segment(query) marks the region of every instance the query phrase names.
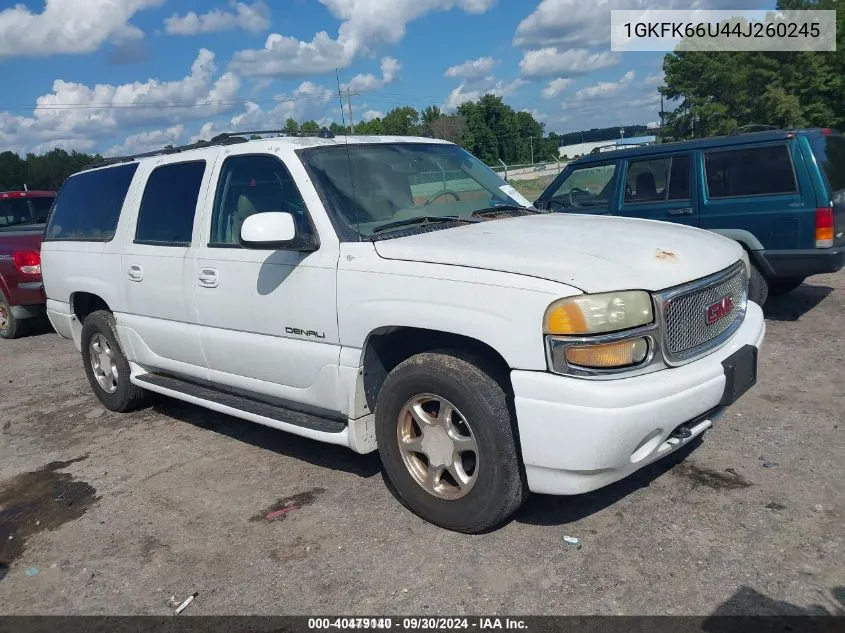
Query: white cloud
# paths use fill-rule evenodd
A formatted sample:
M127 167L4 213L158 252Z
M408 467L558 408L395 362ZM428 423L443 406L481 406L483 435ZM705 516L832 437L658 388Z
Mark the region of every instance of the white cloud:
M138 133L128 136L122 144L114 146L105 152L105 156L118 156L131 155L160 149L167 145L176 145L183 137L185 130L185 126L180 124L169 128Z
M343 85L343 90L349 89L354 92L371 91L379 89L385 85L392 83L401 69L401 65L395 58L389 57L384 57L381 62L381 66L382 78L380 79L369 73L356 75L349 83Z
M519 24L513 42L515 46L525 49L537 49L549 47L592 47L606 44L610 38L610 11L616 9L736 9L737 0L665 0L658 5L652 0L598 0L589 4L579 0L542 0L534 11ZM745 0L744 8L771 7L772 3L766 0Z
M617 82L601 82L579 89L573 97L562 104L563 110L569 119L576 121L581 130L591 127L604 127L614 125L642 124L653 121L659 110L660 97L653 85L647 85L642 81L635 81L635 71L627 71Z
M192 11L183 16L175 14L165 20L165 33L172 35L193 35L230 30L241 29L254 33L258 33L268 30L271 25L269 6L262 0L258 0L250 5L234 0L230 0L229 5L234 12L228 12L216 9L200 15Z
M558 78L551 81L547 87L542 92L542 96L547 99L551 99L556 97L564 91L571 84L573 80L569 78Z
M377 118L381 119L385 117L385 113L377 110L367 110L362 117L364 121L370 121Z
M381 43L395 44L402 40L408 23L432 11L446 11L456 8L472 14L483 13L495 4L496 0L392 0L388 3L381 0L320 0L329 10L334 17L342 21L335 39L324 31L316 33L310 42L277 33L269 35L263 49L249 49L236 52L232 60L232 68L243 75L254 76L299 76L321 74L348 67L359 54L372 52L374 46Z
M165 0L46 0L46 5L42 13L34 13L22 3L0 11L0 58L18 56L43 57L58 54L83 54L97 51L106 41L119 42L143 38L143 33L128 21L139 11L161 5Z
M93 86L61 80L54 81L52 92L38 98L32 116L20 116L0 111L0 146L6 146L18 151L27 151L44 143L52 144L60 141L101 139L109 137L122 130L156 125L172 126L183 122L216 116L232 111L239 103L240 78L228 72L218 77L213 52L201 48L189 74L181 80L162 82L156 79L119 85L99 84Z
M204 124L196 135L192 137L191 143L201 139L208 140L221 133L242 130L281 130L289 117L301 121L311 119L317 120L321 125L330 123L331 118L327 114L327 109L333 108L337 95L335 90L307 81L302 83L290 94L279 94L274 97L275 105L266 109L257 103L248 100L244 105L244 110L234 115L226 122L209 122Z
M596 70L615 65L620 61L620 55L608 51L594 52L584 49L576 49L560 50L554 46L537 50L525 52L519 66L524 76L531 77L544 77L585 74Z
M511 96L528 83L525 79L519 78L509 82L498 80L494 77L490 76L477 80L464 80L454 89L450 92L442 106L444 110L453 110L462 104L469 101L476 101L484 95L489 93L502 97Z
M617 94L621 90L632 82L635 76L634 70L628 72L617 82L602 82L589 86L583 88L577 91L574 98L581 101L607 97Z
M481 77L489 74L498 62L490 56L480 58L473 60L467 60L461 64L450 67L445 71L444 76L451 77L461 77L468 78Z

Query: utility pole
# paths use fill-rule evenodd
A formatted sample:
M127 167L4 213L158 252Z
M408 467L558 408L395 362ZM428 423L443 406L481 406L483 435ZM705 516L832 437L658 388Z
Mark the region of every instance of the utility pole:
M347 97L349 110L350 122L350 133L354 135L354 122L353 115L352 102L351 95L352 97L351 89L347 86Z
M531 155L531 163L533 166L534 162L534 154L533 141L533 137L529 137L531 150L530 149Z

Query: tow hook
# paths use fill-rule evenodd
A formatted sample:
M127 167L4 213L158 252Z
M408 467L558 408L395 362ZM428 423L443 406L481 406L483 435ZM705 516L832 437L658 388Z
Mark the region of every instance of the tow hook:
M689 438L692 434L691 430L685 423L674 429L670 435L671 438L685 439Z

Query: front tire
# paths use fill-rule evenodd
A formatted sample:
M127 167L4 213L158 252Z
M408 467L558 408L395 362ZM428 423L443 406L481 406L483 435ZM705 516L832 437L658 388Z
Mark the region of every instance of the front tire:
M761 306L763 306L768 298L769 288L767 281L757 267L752 262L750 272L748 294L748 299Z
M403 362L390 373L380 391L375 412L378 447L386 476L407 507L422 518L438 526L464 533L482 532L498 525L514 513L523 503L528 493L514 433L514 421L506 392L483 362L455 352L448 351L418 354Z
M100 401L107 409L117 412L128 412L141 408L149 402L150 393L131 383L129 363L122 351L117 337L114 316L108 311L96 311L87 316L84 321L81 336L83 362L87 378L94 392Z

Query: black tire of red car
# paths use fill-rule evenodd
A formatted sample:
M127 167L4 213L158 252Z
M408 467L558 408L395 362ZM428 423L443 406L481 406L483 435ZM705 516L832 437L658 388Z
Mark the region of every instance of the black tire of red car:
M151 398L151 393L131 383L129 379L130 375L130 369L129 364L120 346L116 331L114 316L109 311L96 311L87 316L84 321L81 336L82 357L85 373L94 392L100 401L107 409L117 412L130 412L146 406ZM116 390L112 393L105 391L95 377L91 359L91 340L97 333L106 339L113 353L118 374Z
M13 314L10 306L4 295L0 292L0 338L7 339L15 339L24 335L27 328L27 321L16 318Z
M798 288L805 280L805 278L799 278L795 279L780 279L768 281L769 295L774 296L780 296L788 293Z
M751 262L751 267L749 280L748 299L761 306L763 306L768 298L769 290L768 282L756 266Z
M482 360L457 351L445 350L418 354L400 364L390 372L379 393L375 415L378 448L389 487L406 507L426 521L450 530L466 533L484 532L502 523L520 508L529 494L514 429L515 421L510 399L502 385L507 379ZM442 499L429 492L415 479L403 457L398 431L401 420L400 415L407 404L423 394L434 394L449 401L466 422L476 443L477 458L476 478L468 493L458 499Z

